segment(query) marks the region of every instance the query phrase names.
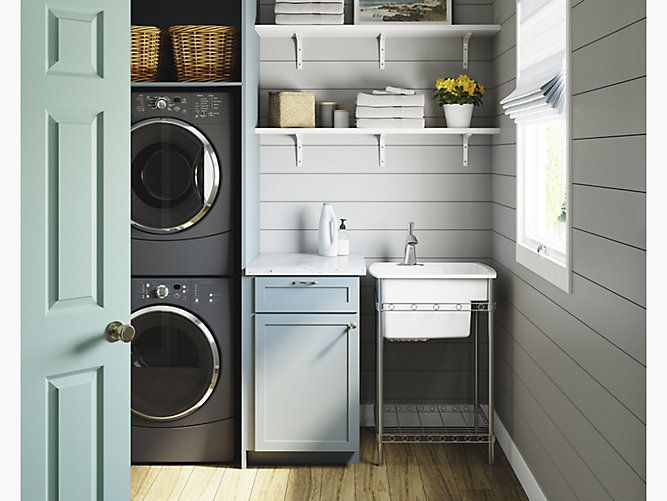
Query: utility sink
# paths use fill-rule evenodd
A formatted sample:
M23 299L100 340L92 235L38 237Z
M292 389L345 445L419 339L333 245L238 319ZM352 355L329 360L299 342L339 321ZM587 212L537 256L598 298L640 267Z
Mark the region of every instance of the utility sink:
M474 262L432 262L408 266L398 263L378 262L372 264L369 269L370 274L376 278L381 279L454 279L496 279L496 274L495 270L485 264Z
M496 274L494 269L484 264L473 262L432 262L408 266L396 263L373 263L369 269L369 274L378 279L377 294L377 306L383 337L393 340L424 340L442 338L462 338L470 336L472 311L478 311L493 299L492 287ZM481 303L481 307L475 306Z

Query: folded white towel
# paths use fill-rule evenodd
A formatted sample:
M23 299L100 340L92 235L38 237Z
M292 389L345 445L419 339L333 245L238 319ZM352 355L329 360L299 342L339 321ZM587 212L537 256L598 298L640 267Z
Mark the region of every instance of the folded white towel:
M414 95L416 90L403 88L398 87L388 86L385 89L385 91L392 94L407 95Z
M404 95L389 94L385 95L378 95L362 93L357 94L357 106L386 107L393 107L404 106L415 107L424 106L424 94Z
M392 118L386 119L361 118L357 120L357 128L425 128L425 120L423 119L397 118L391 119Z
M383 90L373 90L372 93L374 95L414 95L416 90L411 89L407 89L389 86L388 86Z
M329 25L344 24L344 14L275 14L275 24L284 25Z
M280 1L275 4L275 14L344 14L344 5L342 2L338 3L320 3L291 3Z
M377 107L357 106L356 111L356 118L415 118L419 119L424 117L424 107Z

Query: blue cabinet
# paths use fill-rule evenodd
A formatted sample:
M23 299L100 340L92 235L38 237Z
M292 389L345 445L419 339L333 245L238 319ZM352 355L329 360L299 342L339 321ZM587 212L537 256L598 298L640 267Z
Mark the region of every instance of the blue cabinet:
M359 450L359 352L358 277L334 278L273 277L256 279L255 372L255 451L312 452L355 452ZM269 309L286 313L263 313ZM315 294L316 300L308 296L308 290ZM318 284L306 285L300 282L314 282Z

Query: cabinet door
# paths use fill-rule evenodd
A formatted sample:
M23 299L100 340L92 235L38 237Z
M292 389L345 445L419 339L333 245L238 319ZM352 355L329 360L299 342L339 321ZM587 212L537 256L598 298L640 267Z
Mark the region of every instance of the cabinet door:
M351 322L358 322L357 314L305 314L301 315L279 314L258 314L256 320L255 366L256 370L256 451L357 451L359 446L359 329L350 328Z

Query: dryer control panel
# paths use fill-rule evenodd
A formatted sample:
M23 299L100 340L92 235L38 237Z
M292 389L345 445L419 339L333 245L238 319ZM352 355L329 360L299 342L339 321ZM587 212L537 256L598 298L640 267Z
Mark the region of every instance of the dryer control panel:
M136 92L132 94L132 116L133 122L150 117L173 117L194 122L205 121L228 122L230 102L228 93L214 92L191 92L179 93L159 92Z

